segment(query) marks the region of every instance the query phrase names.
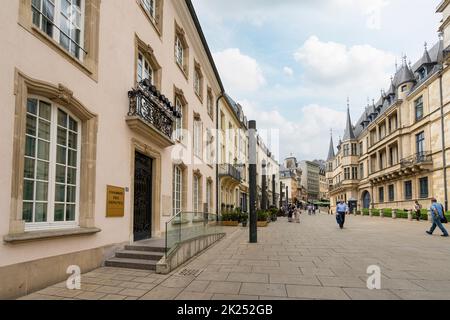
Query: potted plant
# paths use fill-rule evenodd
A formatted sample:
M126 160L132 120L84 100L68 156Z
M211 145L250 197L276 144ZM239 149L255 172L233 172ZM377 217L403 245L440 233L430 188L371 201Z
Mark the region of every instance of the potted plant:
M223 213L221 218L223 227L224 226L235 226L235 227L239 225L240 219L239 214L235 213L236 212L232 212L230 213Z
M265 211L259 210L257 213L257 226L260 227L267 227L268 223L269 213Z
M278 209L275 207L271 207L270 210L270 217L272 222L273 222L277 221L278 213Z
M243 227L247 227L248 222L249 214L244 212L240 214L240 220L242 224Z

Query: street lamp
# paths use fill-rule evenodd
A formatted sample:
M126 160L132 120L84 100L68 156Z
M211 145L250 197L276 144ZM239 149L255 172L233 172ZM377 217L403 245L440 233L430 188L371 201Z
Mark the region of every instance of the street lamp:
M263 211L267 211L267 171L266 173L267 164L266 160L263 160L262 163L262 198L261 203L262 201L261 208Z

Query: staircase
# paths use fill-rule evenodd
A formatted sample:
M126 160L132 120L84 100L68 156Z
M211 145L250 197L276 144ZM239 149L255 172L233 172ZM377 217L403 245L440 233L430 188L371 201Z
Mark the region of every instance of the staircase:
M160 245L159 243L148 243L142 242L129 245L125 246L123 250L116 252L115 257L109 259L105 261L105 266L110 267L155 271L157 263L164 257L165 247Z

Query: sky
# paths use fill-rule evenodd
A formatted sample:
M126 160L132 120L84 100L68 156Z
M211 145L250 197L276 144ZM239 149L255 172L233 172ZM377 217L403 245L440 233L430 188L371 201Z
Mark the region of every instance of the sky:
M292 154L301 160L326 159L328 152L331 129L336 143L344 133L348 97L353 123L360 117L368 101L379 100L381 89L388 89L391 77L395 72L396 61L400 66L405 55L414 63L423 55L425 42L431 47L438 41L438 26L442 17L435 12L440 0L281 0L277 1L259 0L192 0L227 93L242 105L249 120L257 120L257 128L278 131L280 142L272 146L273 151L281 161Z

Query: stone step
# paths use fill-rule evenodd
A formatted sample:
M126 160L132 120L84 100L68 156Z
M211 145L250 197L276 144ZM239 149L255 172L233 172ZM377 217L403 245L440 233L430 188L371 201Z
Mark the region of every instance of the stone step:
M158 261L161 260L165 253L161 252L142 251L126 250L122 250L117 252L116 253L116 257L119 258L131 259L142 260L154 260Z
M132 245L127 245L125 246L125 250L131 251L150 252L159 252L164 254L165 252L165 248L163 247L159 247L144 245L134 244Z
M109 267L122 268L134 269L141 270L147 270L152 271L156 270L156 267L157 261L153 260L130 259L124 258L116 258L118 257L109 259L105 262L105 266Z

